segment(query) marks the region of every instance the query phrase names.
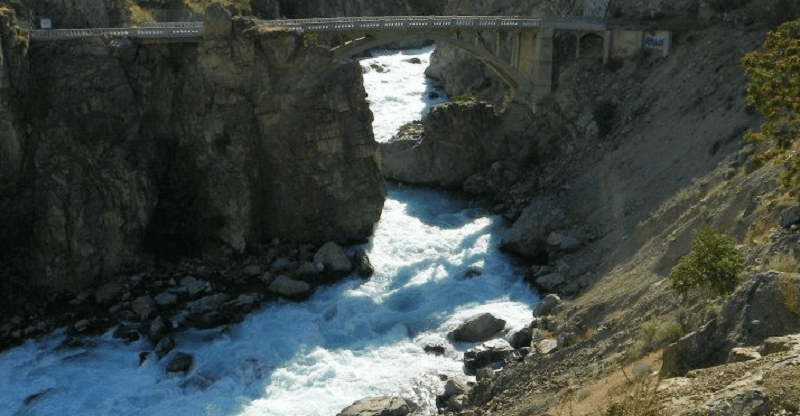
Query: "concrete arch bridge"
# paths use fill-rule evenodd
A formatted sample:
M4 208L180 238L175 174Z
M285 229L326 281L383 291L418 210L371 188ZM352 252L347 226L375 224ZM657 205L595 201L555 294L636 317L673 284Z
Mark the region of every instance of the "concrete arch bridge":
M488 66L510 86L513 96L521 98L536 97L552 92L553 35L556 30L571 31L575 33L579 46L581 38L589 34L602 37L604 44L604 59L608 58L610 37L604 23L592 18L580 17L547 18L459 16L429 17L406 16L402 17L373 17L312 19L260 21L260 25L279 26L312 32L340 34L346 41L332 50L339 59L352 58L367 50L379 47L395 41L416 40L428 40L450 44L465 51ZM478 34L481 36L467 36L467 34Z

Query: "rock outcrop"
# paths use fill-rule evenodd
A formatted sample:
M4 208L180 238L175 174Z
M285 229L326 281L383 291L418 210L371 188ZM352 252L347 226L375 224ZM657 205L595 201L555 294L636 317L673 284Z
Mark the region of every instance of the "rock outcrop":
M49 18L53 28L117 27L122 27L129 18L130 10L130 2L123 0L53 0L41 2L26 2L26 6L31 7L33 15L43 18Z
M448 0L399 0L376 2L357 0L280 0L280 13L288 18L337 17L404 15L441 15Z
M534 122L530 109L523 105L511 104L502 114L496 114L492 106L476 102L450 103L434 107L421 123L413 123L405 126L398 135L388 142L379 144L384 177L402 182L436 184L441 186L461 188L472 177L490 169L493 163L512 155L510 159L521 162L536 153L542 152L547 146L529 128ZM486 190L488 186L476 184L482 180L474 177L469 190L477 193Z
M233 19L221 6L212 6L206 13L206 36L203 42L156 45L121 39L108 42L99 38L23 45L24 36L3 40L2 100L0 125L9 128L0 135L0 179L11 186L0 188L0 206L9 208L10 217L17 218L13 227L0 229L0 241L14 241L31 258L15 259L14 268L31 277L28 283L73 290L103 277L138 267L150 254L220 256L244 251L272 238L317 244L361 240L370 235L382 209L386 190L375 159L377 148L371 130L372 115L366 103L360 68L356 63L336 64L329 50L305 46L300 33L254 27L247 19ZM17 33L10 18L3 21L3 33ZM24 82L8 82L12 76Z
M750 347L762 344L767 338L800 332L800 321L797 317L800 310L800 276L793 274L766 272L758 275L734 293L725 304L720 316L713 318L698 330L682 338L664 351L661 374L665 376L683 376L688 370L724 363L731 355L733 349L739 347Z

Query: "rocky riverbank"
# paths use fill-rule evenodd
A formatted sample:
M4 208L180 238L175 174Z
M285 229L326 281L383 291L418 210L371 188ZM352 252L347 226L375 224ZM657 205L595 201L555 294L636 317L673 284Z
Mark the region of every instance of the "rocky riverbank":
M284 244L277 240L262 247L260 254L241 259L230 258L215 262L184 259L173 265L165 264L156 270L118 276L98 286L85 289L77 293L53 293L43 289L39 292L30 288L19 288L2 308L0 327L0 351L19 344L28 339L40 337L60 328L65 328L69 336L65 344L80 343L81 336L102 334L115 327L113 337L129 343L147 337L159 359L175 347L173 334L191 328L223 328L242 321L246 314L280 298L299 302L308 298L319 286L329 284L354 273L368 280L374 269L366 255L361 249L344 249L331 241L321 246Z

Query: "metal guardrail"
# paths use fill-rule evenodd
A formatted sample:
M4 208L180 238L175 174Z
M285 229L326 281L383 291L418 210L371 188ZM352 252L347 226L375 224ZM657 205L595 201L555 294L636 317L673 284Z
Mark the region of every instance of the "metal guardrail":
M421 29L495 29L502 30L544 28L575 30L604 30L606 27L604 23L592 17L568 17L534 18L502 16L457 16L435 17L397 16L393 17L326 18L308 19L258 21L260 25L269 26L279 26L296 29L323 32L372 31L412 30Z
M439 17L398 16L393 17L326 18L316 19L274 20L258 20L257 24L263 26L275 26L321 32L400 31L458 29L472 29L521 30L539 28L548 28L568 30L605 30L605 24L591 17L560 17L548 18L461 16ZM203 37L203 22L154 22L145 27L131 28L52 29L31 31L31 39L37 41L45 41L73 39L97 36L153 39L157 38L194 39Z
M101 28L79 29L61 29L35 30L31 31L31 39L37 41L49 41L75 39L91 37L123 37L145 39L157 39L161 38L174 39L194 39L203 37L203 26L201 22L171 22L167 23L155 23L156 26L149 27L127 28Z

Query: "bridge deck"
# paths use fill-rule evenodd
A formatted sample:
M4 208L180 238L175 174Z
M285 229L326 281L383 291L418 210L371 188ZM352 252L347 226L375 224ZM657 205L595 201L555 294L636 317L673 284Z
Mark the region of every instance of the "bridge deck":
M605 24L593 18L575 17L551 18L513 17L505 16L432 16L428 17L412 16L394 16L390 17L370 17L280 20L258 20L258 26L276 26L318 32L410 31L424 31L450 29L489 30L528 30L540 28L549 28L567 30L605 30ZM174 23L154 23L147 27L131 28L104 28L31 30L31 39L35 41L51 41L92 37L124 37L146 39L168 39L194 41L203 37L203 22L176 22Z
M329 18L259 21L259 25L272 26L280 26L311 31L326 32L371 31L417 30L446 29L462 29L481 30L485 29L508 30L520 30L540 28L548 28L568 30L604 30L607 26L597 19L586 17L559 17L544 18L497 16L393 16L387 17Z

